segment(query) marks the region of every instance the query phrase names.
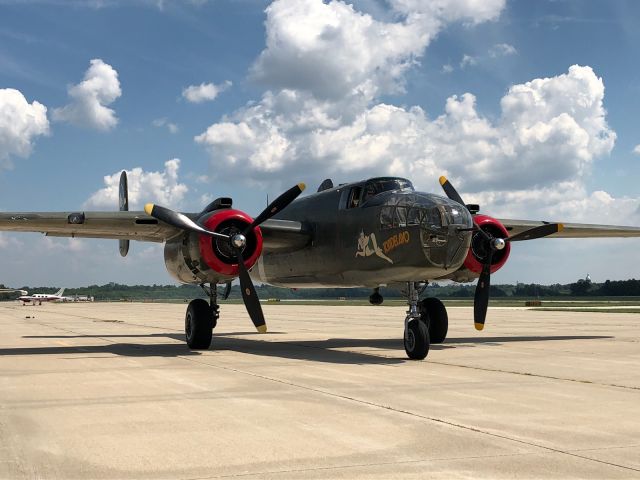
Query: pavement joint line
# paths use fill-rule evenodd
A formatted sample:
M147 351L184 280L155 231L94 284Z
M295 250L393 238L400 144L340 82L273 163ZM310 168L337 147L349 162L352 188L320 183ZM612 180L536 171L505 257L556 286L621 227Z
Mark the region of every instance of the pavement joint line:
M553 452L619 468L636 472L640 472L640 469L592 458L575 453L543 445L536 443L507 436L502 434L486 431L479 428L454 422L409 411L341 394L330 392L324 390L302 385L263 375L228 367L213 365L206 362L184 357L177 357L189 361L207 365L211 367L221 369L251 376L269 381L286 385L361 404L390 411L433 422L501 439Z
M235 368L217 365L178 355L174 358L204 365L214 368L250 376L304 390L376 408L382 409L439 424L513 442L548 451L626 470L640 472L640 468L636 468L605 461L578 454L577 451L567 451L512 437L503 434L491 432L479 428L418 413L349 396L299 384ZM71 333L80 334L79 332L40 322L35 323ZM441 362L431 362L436 364L474 369L483 369L475 367L458 365ZM152 351L154 349L141 344L135 348ZM117 343L110 339L101 337L95 337L110 343ZM503 373L518 374L517 372L503 371L495 369L496 372ZM539 377L544 378L557 379L540 375ZM576 380L557 378L561 380L577 381Z
M321 467L299 468L275 470L271 470L233 474L226 474L213 476L195 477L191 477L186 480L206 480L220 478L235 478L277 474L298 473L321 471L342 470L355 468L370 467L376 467L396 465L405 465L434 462L442 462L456 460L470 460L526 456L537 455L531 451L524 453L501 454L489 455L482 455L460 456L436 458L430 459L426 458L422 459L406 460L383 462L359 463Z
M527 372L520 372L508 370L487 368L488 367L481 367L458 364L429 360L429 363L447 366L492 372L500 373L504 373L523 376L540 378L577 383L596 385L605 387L609 387L632 390L640 390L640 387L625 385L611 384L595 382L587 380L583 380L545 375L538 374Z

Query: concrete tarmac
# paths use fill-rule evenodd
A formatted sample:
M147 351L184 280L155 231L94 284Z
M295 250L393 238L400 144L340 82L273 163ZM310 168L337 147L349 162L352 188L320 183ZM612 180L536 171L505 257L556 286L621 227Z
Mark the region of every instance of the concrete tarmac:
M402 344L404 308L391 307L353 307L264 305L270 334L258 335L241 305L223 305L211 351L189 352L183 341L184 304L56 304L24 307L14 303L0 303L0 478L145 478L200 479L237 477L251 479L388 478L640 478L640 314L542 312L490 308L485 332L474 331L471 308L449 308L450 332L444 345L433 345L426 361L407 361Z

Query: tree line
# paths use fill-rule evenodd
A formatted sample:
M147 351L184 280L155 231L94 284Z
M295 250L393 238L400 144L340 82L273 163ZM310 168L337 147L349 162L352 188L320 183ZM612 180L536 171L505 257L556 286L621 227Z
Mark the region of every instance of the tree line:
M515 285L504 284L500 285L491 285L491 297L496 298L503 297L526 298L555 297L583 297L640 296L640 280L605 281L603 284L581 279L574 283L549 285L519 283ZM112 282L104 285L92 285L85 287L65 289L64 295L69 297L80 296L93 296L97 301L122 300L188 300L194 298L206 298L205 292L197 285L125 285ZM273 299L367 299L372 291L367 288L349 288L295 289L283 288L266 285L256 285L257 294L262 300ZM475 285L444 284L432 283L427 286L422 295L443 298L472 298L475 291ZM386 298L405 298L401 288L383 287L379 292ZM54 293L61 287L37 287L23 286L17 288L34 293ZM0 300L15 300L20 293L0 293ZM230 295L230 299L241 299L238 285L233 285ZM225 289L221 285L220 294ZM1 284L0 288L9 288Z

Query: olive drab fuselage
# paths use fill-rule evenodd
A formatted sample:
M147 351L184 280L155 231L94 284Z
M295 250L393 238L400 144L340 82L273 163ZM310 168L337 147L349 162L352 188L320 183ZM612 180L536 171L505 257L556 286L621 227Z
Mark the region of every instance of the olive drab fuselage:
M252 270L252 275L256 280L279 286L307 288L318 287L375 287L392 283L442 278L453 273L463 265L470 245L473 220L467 209L452 200L429 193L416 192L408 180L392 177L382 177L335 187L298 199L273 218L301 222L311 238L306 246L287 253L265 251Z

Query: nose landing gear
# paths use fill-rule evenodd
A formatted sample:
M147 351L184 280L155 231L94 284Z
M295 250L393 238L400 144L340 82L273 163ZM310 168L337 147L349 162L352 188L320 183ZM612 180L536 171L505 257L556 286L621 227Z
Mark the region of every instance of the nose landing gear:
M429 352L430 342L429 333L427 325L423 319L420 311L418 307L418 301L419 293L416 287L416 282L408 282L407 298L409 306L405 320L404 341L404 345L408 358L416 360L421 360L425 358Z
M438 298L429 298L419 301L419 295L426 285L415 282L408 282L407 297L409 308L405 319L404 342L405 351L410 359L423 360L428 354L431 343L436 344L444 342L448 329L448 316L444 305Z

